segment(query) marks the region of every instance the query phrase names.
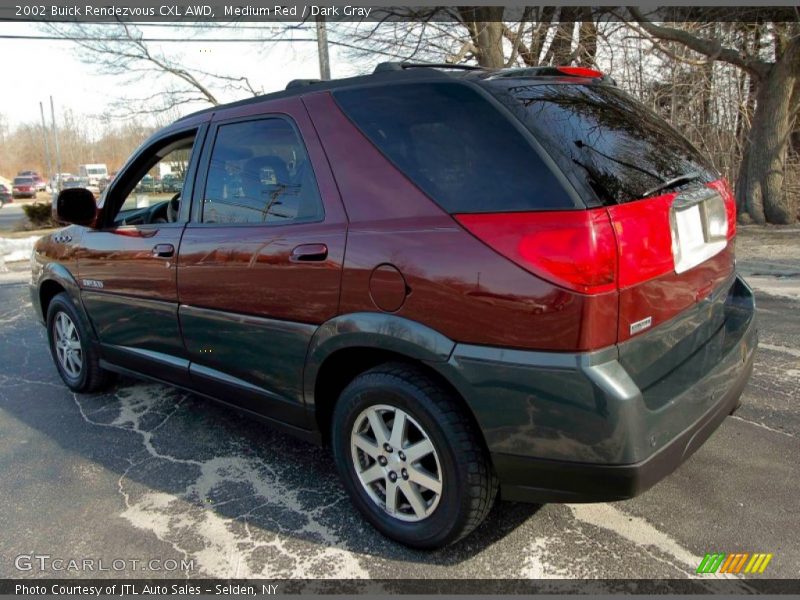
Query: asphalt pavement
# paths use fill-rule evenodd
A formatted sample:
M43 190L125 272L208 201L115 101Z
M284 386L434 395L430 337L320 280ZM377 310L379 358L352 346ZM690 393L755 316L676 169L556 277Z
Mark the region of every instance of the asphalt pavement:
M24 218L24 214L21 203L15 202L13 203L5 204L0 210L0 232L5 232L12 231L15 225Z
M532 505L499 503L480 528L459 544L435 552L415 552L381 537L358 515L344 494L328 452L275 432L235 412L198 397L155 384L123 379L103 395L73 395L61 382L47 350L45 332L32 313L24 264L0 278L0 577L79 577L446 578L690 578L706 552L768 552L774 555L763 577L800 578L799 491L800 471L800 299L764 284L757 293L760 340L753 377L744 394L744 404L680 469L640 497L624 502L582 505ZM35 554L64 559L125 560L125 569L109 572L56 570L50 562L44 572L25 558Z

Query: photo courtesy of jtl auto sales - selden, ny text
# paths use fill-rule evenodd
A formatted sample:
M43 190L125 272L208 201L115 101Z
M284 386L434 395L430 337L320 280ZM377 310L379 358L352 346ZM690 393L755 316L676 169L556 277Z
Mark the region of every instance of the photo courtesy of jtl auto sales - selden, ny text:
M0 600L15 597L188 597L427 598L433 600L745 597L800 600L800 7L795 0L642 1L622 6L588 0L442 2L388 0L275 3L241 0L8 0L0 4L0 399Z

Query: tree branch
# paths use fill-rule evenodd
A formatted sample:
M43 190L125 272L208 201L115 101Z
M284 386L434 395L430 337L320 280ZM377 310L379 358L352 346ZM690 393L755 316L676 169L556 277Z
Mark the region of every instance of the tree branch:
M694 51L705 56L729 63L745 70L758 79L762 79L770 69L770 64L754 56L748 56L731 48L725 47L717 40L702 38L684 30L655 24L647 19L637 7L628 7L628 10L634 19L642 29L652 36L662 40L679 42Z

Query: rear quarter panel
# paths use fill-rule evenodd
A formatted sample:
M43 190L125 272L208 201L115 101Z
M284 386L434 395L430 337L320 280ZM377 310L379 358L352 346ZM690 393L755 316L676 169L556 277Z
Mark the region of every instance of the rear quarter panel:
M355 127L339 109L328 93L315 93L304 98L328 157L350 221L342 286L340 313L381 310L371 298L370 279L375 268L385 264L394 265L402 274L407 285L406 301L394 313L402 317L425 324L456 341L487 345L554 350L571 350L613 344L616 331L616 292L591 298L567 291L536 277L497 254L464 230L392 165Z

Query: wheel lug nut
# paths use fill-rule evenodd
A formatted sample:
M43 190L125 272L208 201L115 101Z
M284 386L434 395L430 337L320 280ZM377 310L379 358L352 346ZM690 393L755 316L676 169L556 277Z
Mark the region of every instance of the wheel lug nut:
M389 443L385 443L384 446L384 450L389 453L391 453L393 450Z
M404 452L400 451L398 452L398 456L401 460L405 460L406 458Z
M389 477L390 481L395 482L397 479L397 474L393 471L392 470L389 474Z
M382 466L386 466L388 462L386 458L383 456L379 456L378 459L378 463Z
M402 477L404 480L408 480L408 473L406 469L402 469L401 473Z

